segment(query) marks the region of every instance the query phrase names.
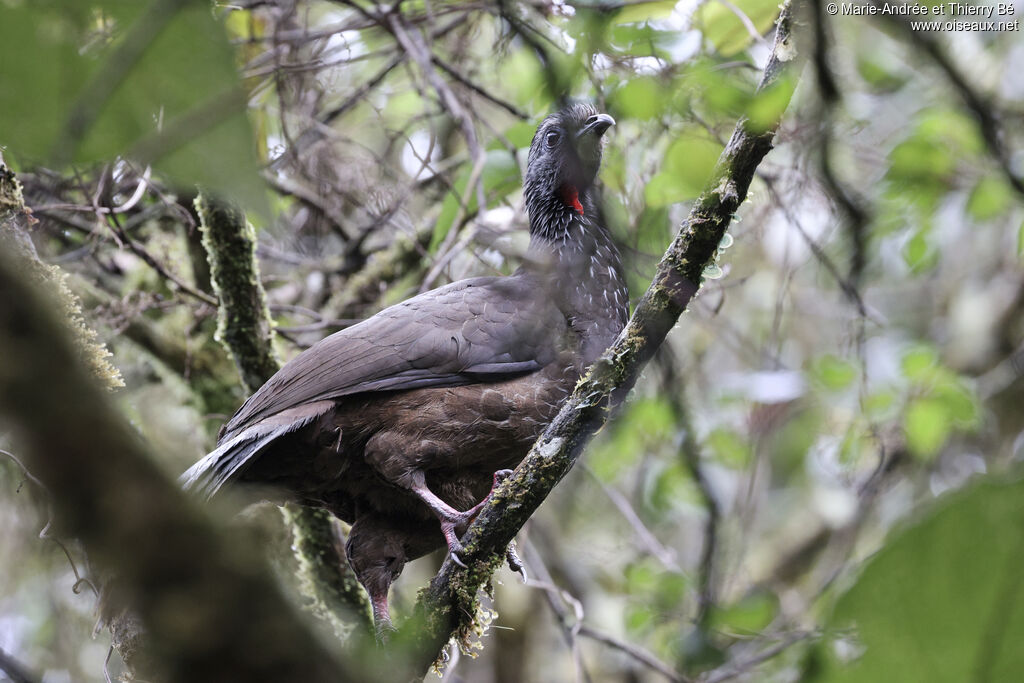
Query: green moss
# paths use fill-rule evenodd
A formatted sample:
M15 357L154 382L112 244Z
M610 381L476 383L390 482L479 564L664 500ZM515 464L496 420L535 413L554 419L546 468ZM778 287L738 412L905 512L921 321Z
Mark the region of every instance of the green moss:
M68 275L56 265L48 265L39 260L25 229L35 221L24 204L21 186L14 173L0 163L0 236L5 242L5 248L11 248L21 254L18 265L29 279L38 284L52 296L61 313L60 319L65 321L72 335L80 360L107 389L123 388L124 382L119 370L111 361L112 355L95 330L87 323L80 300L68 286Z
M255 252L256 234L240 210L225 202L200 194L194 202L201 221L202 242L207 252L213 287L220 301L216 338L223 344L235 362L244 385L251 392L263 385L280 367L273 349L273 326L260 278ZM330 514L325 511L294 507L284 513L294 533L294 547L299 566L300 588L310 601L310 610L327 621L341 638L352 630L348 625L352 620L370 630L369 602L347 563Z
M350 635L354 622L368 634L373 629L370 605L364 590L347 564L338 563L341 539L333 532L335 522L330 512L296 506L282 507L282 513L293 534L293 547L299 567L299 588L309 601L307 606L314 614L330 623L338 638L345 639ZM340 615L348 616L349 620L343 620Z
M224 345L235 361L244 384L250 391L254 391L275 373L280 364L273 349L273 326L262 287L255 255L256 239L255 231L239 209L225 202L201 194L196 198L195 206L200 218L203 243L208 255L213 287L221 303L215 338Z

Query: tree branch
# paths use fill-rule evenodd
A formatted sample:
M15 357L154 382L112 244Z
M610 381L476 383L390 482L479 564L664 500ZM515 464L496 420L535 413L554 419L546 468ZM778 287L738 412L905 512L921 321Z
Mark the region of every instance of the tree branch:
M0 250L0 387L0 407L24 449L25 463L51 494L56 530L80 539L94 565L117 576L110 586L116 604L130 606L149 632L146 654L169 681L211 682L229 680L263 681L352 679L357 674L332 659L296 616L267 573L256 549L216 529L162 473L132 428L119 418L104 392L87 371L59 319L59 307L38 293L8 250Z
M204 246L207 252L214 290L220 302L219 307L217 336L234 360L246 389L251 393L260 387L279 369L280 365L272 346L273 327L255 258L255 233L240 210L226 203L200 193L195 203L200 219Z
M35 679L21 663L1 649L0 650L0 669L12 683L34 683Z
M590 369L546 431L513 474L495 490L488 504L463 537L465 569L448 558L422 597L410 629L421 629L417 665L426 669L452 634L462 642L469 638L476 609L477 592L499 564L508 543L576 461L592 436L607 420L611 406L623 398L698 289L703 270L713 261L717 248L735 212L744 201L757 166L771 148L778 120L766 130L757 130L744 118L738 122L709 182L659 264L656 275L618 339ZM796 81L779 82L786 64L796 57L791 31L794 18L790 0L783 4L773 48L758 89L776 85L791 89Z
M255 256L255 233L240 210L225 203L201 194L196 201L215 290L220 298L218 336L234 359L246 389L253 393L281 367L272 348L273 328ZM372 632L369 604L364 591L355 579L336 535L336 522L327 512L299 506L290 506L283 513L291 528L304 591L311 600L311 610L329 622L339 637L354 620L366 633Z
M0 153L0 249L15 254L24 276L28 277L35 285L44 287L50 290L59 304L63 317L74 336L80 358L91 370L94 376L111 389L123 387L124 383L119 370L110 362L111 354L104 343L100 342L98 333L86 323L80 299L67 285L68 274L55 265L47 265L39 258L29 233L30 226L38 222L24 203L21 185L13 172L5 164Z

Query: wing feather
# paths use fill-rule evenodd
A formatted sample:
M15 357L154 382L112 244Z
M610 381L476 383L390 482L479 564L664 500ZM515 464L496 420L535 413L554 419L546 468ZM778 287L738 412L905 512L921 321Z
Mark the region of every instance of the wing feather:
M221 432L221 442L270 416L305 403L374 391L391 391L430 386L451 386L483 381L496 381L538 370L554 360L568 324L549 297L537 296L538 284L526 274L465 280L431 291L391 307L358 324L326 337L289 362L243 404Z

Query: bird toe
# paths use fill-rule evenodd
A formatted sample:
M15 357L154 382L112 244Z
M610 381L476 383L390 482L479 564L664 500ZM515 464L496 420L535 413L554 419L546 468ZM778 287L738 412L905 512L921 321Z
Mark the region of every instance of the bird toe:
M451 551L450 556L453 562L464 569L468 569L468 566L461 560L456 551Z

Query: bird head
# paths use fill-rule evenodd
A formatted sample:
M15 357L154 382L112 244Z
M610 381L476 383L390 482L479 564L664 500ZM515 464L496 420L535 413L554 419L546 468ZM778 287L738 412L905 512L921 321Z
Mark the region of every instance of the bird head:
M552 233L555 228L563 230L574 215L586 216L588 191L593 184L600 166L604 132L616 122L611 116L599 113L592 105L585 103L573 103L550 115L540 124L531 143L524 186L525 198L531 221L531 231L543 234Z

